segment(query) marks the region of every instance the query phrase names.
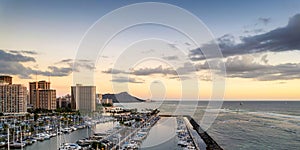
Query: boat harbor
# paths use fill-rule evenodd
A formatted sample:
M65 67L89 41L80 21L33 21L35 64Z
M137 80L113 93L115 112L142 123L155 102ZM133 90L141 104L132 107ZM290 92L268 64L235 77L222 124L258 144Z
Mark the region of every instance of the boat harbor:
M105 115L88 116L82 117L78 115L46 116L48 115L41 116L35 120L29 119L22 123L16 117L4 120L12 125L7 130L8 135L2 134L1 135L8 139L1 142L1 149L22 149L29 150L38 149L61 150L85 150L92 149L111 150L109 149L117 150L121 149L124 150L143 149L148 150L160 148L166 149L187 150L197 150L210 149L212 142L207 144L207 139L203 139L195 125L195 121L190 116L174 116L160 115L158 109L145 109L141 111L125 110L121 110L109 112ZM29 127L34 123L33 129L30 133ZM21 125L25 123L25 127Z

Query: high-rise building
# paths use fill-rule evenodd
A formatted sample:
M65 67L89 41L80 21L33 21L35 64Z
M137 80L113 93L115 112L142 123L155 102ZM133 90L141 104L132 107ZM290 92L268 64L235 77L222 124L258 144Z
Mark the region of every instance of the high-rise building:
M27 88L24 86L20 84L13 84L8 82L4 83L0 83L0 112L5 113L18 113L27 112Z
M37 96L36 97L35 90L40 89L41 89L45 90L50 89L50 82L42 81L38 81L40 82L30 82L29 85L29 103L33 105L33 106L36 104L33 104L37 101L35 100Z
M40 82L30 82L29 85L29 89L30 105L31 103L34 109L40 109L38 108L52 110L56 109L56 90L50 89L50 82L42 81L38 81Z
M12 77L10 76L0 76L0 83L5 83L12 84Z
M38 89L39 103L39 108L50 110L55 110L56 108L56 90L50 89L42 90L41 88L39 91Z
M92 112L96 110L96 87L94 86L83 86L79 84L75 85L77 86L72 86L71 89L71 108L74 110L78 110L82 112Z

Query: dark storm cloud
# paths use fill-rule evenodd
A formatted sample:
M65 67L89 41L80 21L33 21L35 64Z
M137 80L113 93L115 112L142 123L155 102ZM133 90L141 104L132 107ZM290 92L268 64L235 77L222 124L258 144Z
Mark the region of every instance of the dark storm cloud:
M217 41L224 57L228 57L230 56L247 54L252 53L257 53L269 51L274 52L289 51L296 50L300 50L300 13L290 18L287 26L275 29L265 33L252 36L245 37L241 37L241 43L235 43L234 38L228 34L224 36L219 38ZM211 43L207 43L200 48L195 49L190 51L189 55L192 60L196 61L205 59L205 58L200 49L210 48L212 46ZM207 54L206 59L213 58L214 56Z

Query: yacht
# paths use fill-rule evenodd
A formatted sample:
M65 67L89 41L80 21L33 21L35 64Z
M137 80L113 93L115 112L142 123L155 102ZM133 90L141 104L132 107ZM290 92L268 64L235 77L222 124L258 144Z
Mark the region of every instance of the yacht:
M7 145L7 143L5 142L0 142L0 148L8 146Z
M65 143L61 146L60 146L59 150L81 150L81 146L77 145L79 144L73 143Z
M9 144L10 148L21 148L26 146L26 144L21 142L17 142L15 141L13 142L12 142Z

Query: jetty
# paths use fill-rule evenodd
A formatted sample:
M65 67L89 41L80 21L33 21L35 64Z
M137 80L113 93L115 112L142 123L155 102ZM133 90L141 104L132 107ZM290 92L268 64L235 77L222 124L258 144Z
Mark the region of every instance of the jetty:
M197 149L216 150L224 150L218 144L208 133L203 130L200 126L191 116L187 115L166 115L164 114L159 116L164 117L181 117L186 118L186 123L189 123L187 124L190 128L189 129L190 134L193 139L194 142ZM188 125L190 124L191 126ZM197 134L194 133L196 132Z

